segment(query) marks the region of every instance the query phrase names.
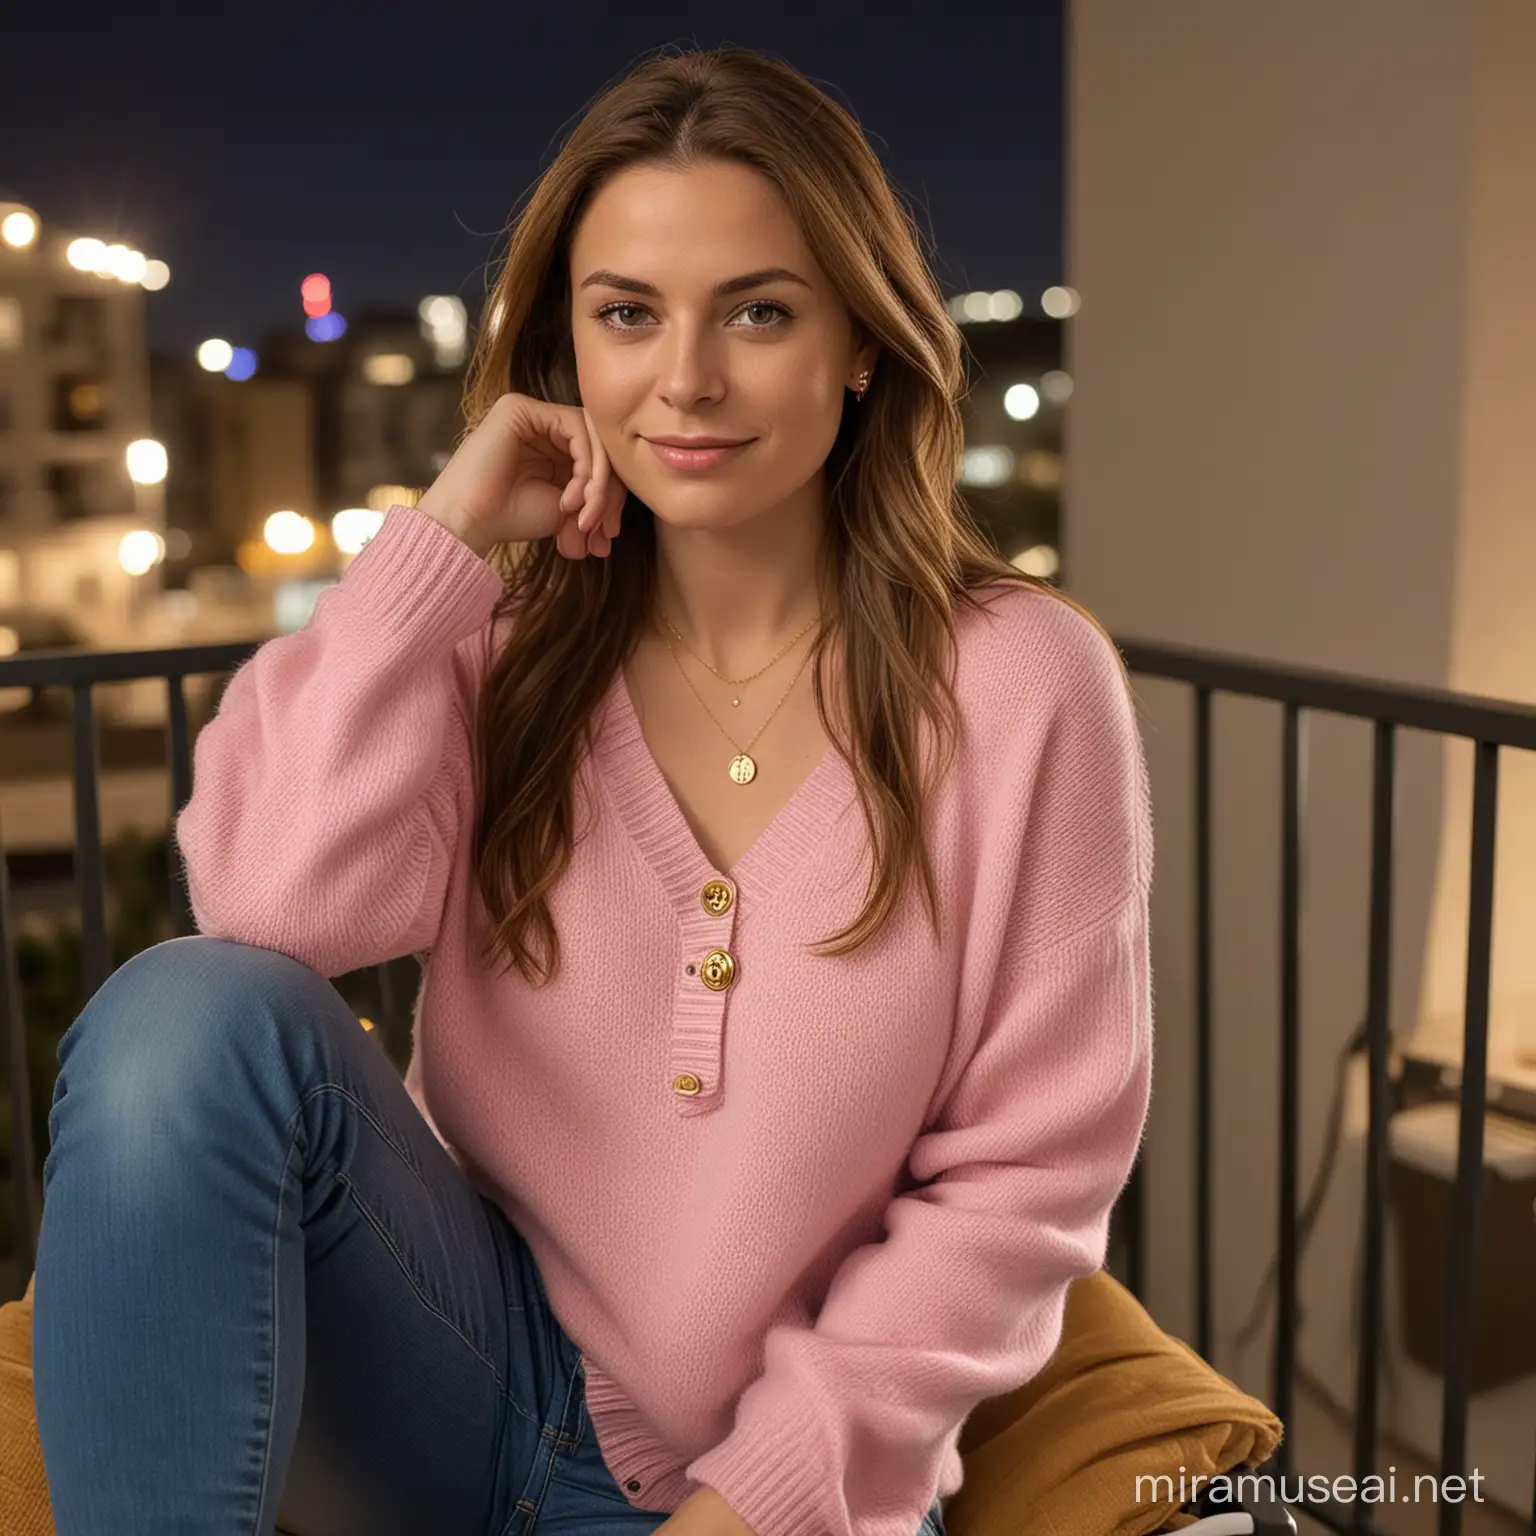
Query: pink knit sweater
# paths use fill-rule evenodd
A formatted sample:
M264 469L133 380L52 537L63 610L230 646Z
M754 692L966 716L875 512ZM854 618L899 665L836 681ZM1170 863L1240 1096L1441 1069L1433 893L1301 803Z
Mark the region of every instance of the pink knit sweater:
M833 748L734 869L710 866L648 749L621 673L600 704L595 749L577 773L577 826L592 820L552 898L564 968L546 989L492 974L472 958L488 919L472 874L470 713L499 575L452 534L413 508L396 507L301 631L269 639L235 676L196 745L193 795L175 826L201 931L286 952L328 976L428 950L407 1084L438 1136L531 1245L557 1316L585 1358L590 1415L606 1462L635 1506L671 1512L698 1483L712 1485L761 1536L912 1536L933 1500L961 1486L958 1434L973 1407L1034 1377L1057 1348L1069 1282L1103 1265L1109 1212L1136 1156L1149 1104L1153 1026L1147 914L1153 838L1141 734L1111 646L1083 617L1048 593L999 585L986 615L960 615L955 683L963 729L955 767L931 800L928 830L943 923L934 936L915 881L889 926L851 956L819 958L806 949L850 921L864 897L869 845L850 770ZM737 965L723 991L706 986L702 961L721 948ZM731 901L717 913L700 896L723 877Z

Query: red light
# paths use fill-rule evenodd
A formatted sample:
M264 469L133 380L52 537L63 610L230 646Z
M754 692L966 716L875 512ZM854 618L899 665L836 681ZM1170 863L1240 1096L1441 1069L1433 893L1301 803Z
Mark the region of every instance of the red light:
M314 273L305 278L301 285L301 293L306 302L306 311L310 313L324 313L325 311L308 311L308 302L324 301L328 308L331 295L331 285L329 280L324 274Z
M311 298L306 297L303 302L304 313L311 317L321 316L330 312L331 304L329 297Z

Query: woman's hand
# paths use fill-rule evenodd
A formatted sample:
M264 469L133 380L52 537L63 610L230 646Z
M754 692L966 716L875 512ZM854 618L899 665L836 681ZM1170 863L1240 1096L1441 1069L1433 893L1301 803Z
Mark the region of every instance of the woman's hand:
M657 1536L730 1536L756 1536L754 1529L733 1510L715 1489L706 1485L699 1487L680 1504L677 1510L657 1528Z
M559 553L570 559L607 555L618 532L627 489L614 472L590 419L582 408L553 404L513 392L501 396L462 443L418 504L418 510L442 523L483 556L497 543L520 543L554 535Z

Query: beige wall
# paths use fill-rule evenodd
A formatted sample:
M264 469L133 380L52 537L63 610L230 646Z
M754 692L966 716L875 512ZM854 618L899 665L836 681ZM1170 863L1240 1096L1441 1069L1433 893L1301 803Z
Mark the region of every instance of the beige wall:
M1070 24L1067 275L1082 303L1070 325L1064 556L1068 583L1116 633L1536 702L1536 371L1536 90L1536 9L1518 0L1314 0L1275 7L1221 0L1075 0ZM1245 1350L1235 1344L1275 1245L1279 970L1280 709L1224 699L1216 705L1217 1365L1252 1391L1267 1392L1267 1329ZM1159 1039L1149 1150L1152 1309L1165 1325L1191 1337L1191 712L1182 687L1139 681L1159 831L1154 933ZM1364 1015L1371 740L1367 725L1314 716L1309 729L1303 977L1303 1196L1318 1162L1340 1044ZM1460 1006L1465 904L1470 752L1409 733L1401 741L1393 1023L1405 1037L1438 1005ZM1494 992L1501 1000L1536 990L1536 785L1528 758L1505 753ZM1332 1206L1309 1256L1304 1360L1348 1394L1349 1293L1358 1235L1358 1165L1345 1145ZM1524 1434L1512 1494L1530 1506L1530 1438ZM1503 1009L1499 1049L1518 1050ZM1443 829L1448 863L1437 895Z
M1536 9L1526 0L1481 0L1474 35L1476 81L1467 217L1468 277L1463 303L1465 361L1460 416L1462 466L1458 555L1454 576L1449 686L1536 704ZM1497 1064L1536 1086L1536 857L1536 753L1501 753L1500 840L1496 866L1493 1052ZM1463 1006L1468 871L1465 855L1471 811L1471 756L1463 751L1448 772L1439 881L1426 966L1423 1041L1459 1058L1459 1020L1439 1022Z

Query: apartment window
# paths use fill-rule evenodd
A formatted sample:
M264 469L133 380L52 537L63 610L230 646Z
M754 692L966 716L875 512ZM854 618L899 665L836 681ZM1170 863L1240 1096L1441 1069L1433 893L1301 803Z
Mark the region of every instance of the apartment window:
M95 377L76 374L59 375L54 381L52 427L55 432L99 431L106 423L107 388L103 382Z
M96 351L104 351L106 338L104 309L102 300L84 295L63 294L55 296L46 329L46 340L50 345L71 347L81 345Z
M53 499L56 518L62 522L111 513L122 509L115 505L114 487L110 482L105 466L94 464L52 464L45 467L44 476L45 485Z

